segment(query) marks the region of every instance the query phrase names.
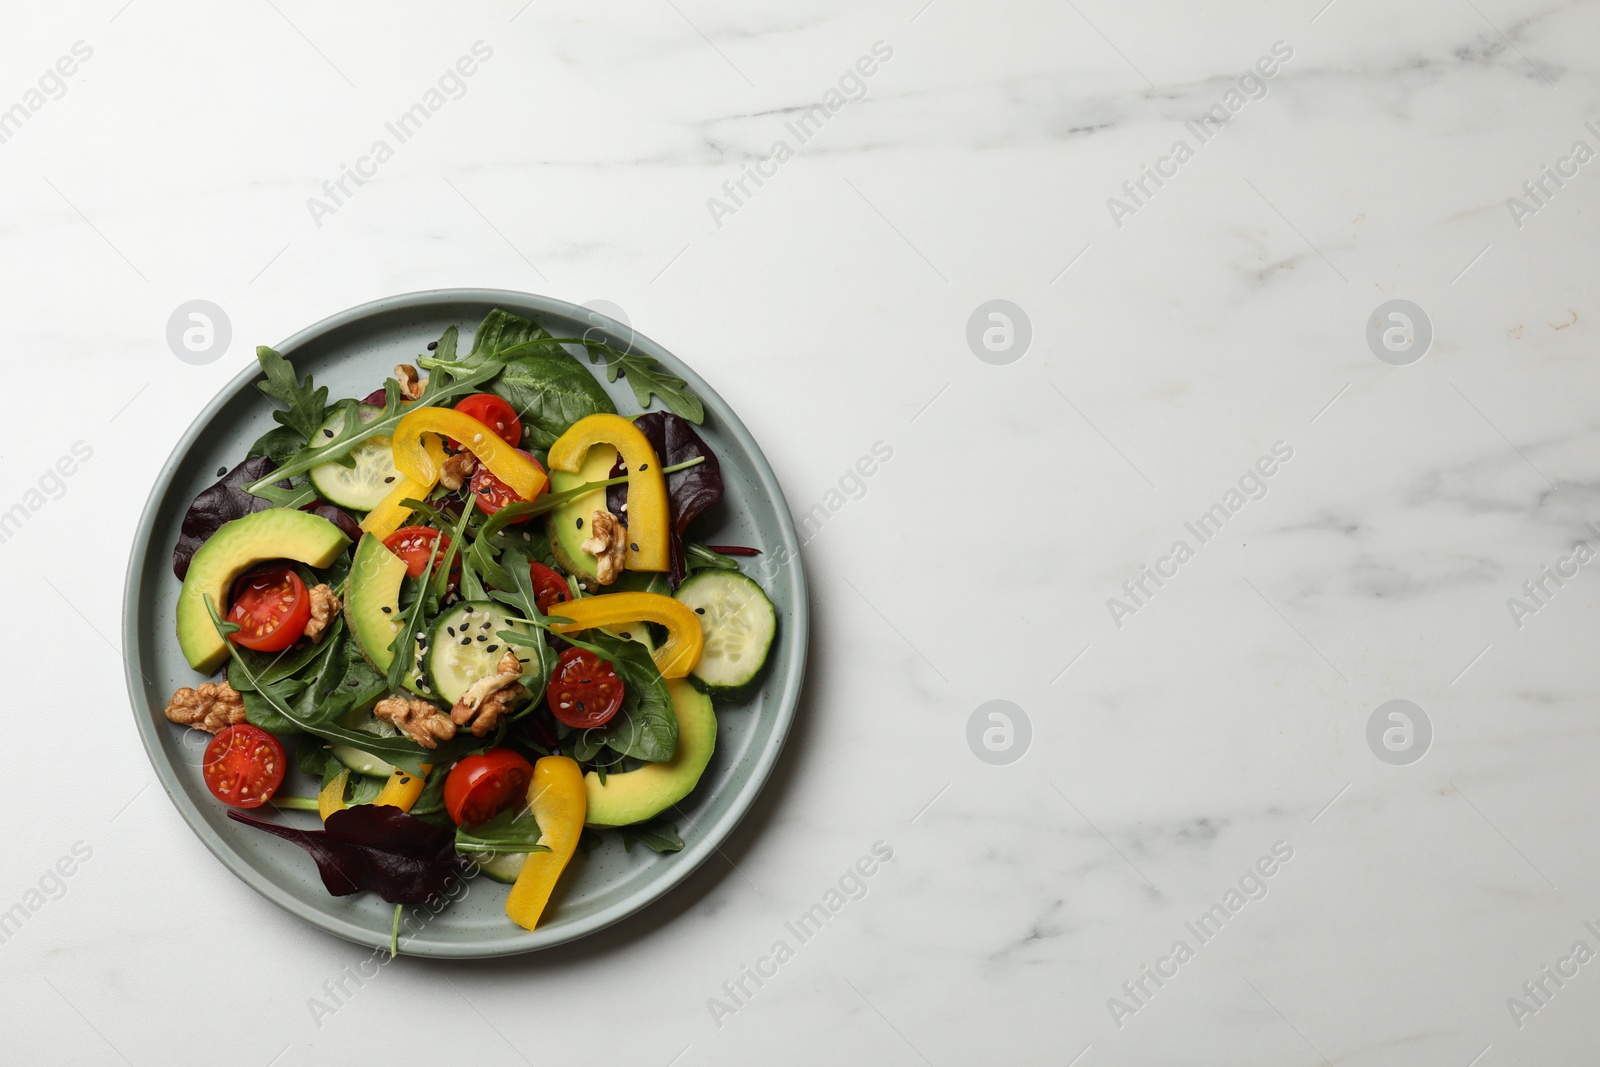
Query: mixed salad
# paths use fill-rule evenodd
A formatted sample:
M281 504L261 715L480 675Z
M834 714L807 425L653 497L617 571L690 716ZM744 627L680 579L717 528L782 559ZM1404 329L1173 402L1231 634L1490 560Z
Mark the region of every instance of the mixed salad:
M295 842L311 855L330 894L376 893L398 909L439 897L452 878L475 869L511 886L505 907L511 921L533 930L575 852L598 845L602 830L663 853L683 848L670 811L695 789L716 748L714 698L741 695L757 684L777 626L773 604L737 561L756 549L695 543L691 525L724 491L718 459L697 431L704 408L685 383L652 359L590 340L556 337L530 320L496 309L478 326L469 352L460 353L455 326L366 398L334 400L271 348L257 350L277 425L191 504L176 547L177 637L190 667L214 680L177 690L165 710L169 721L214 734L201 763L204 783L235 820ZM574 348L628 384L644 414L624 418ZM309 830L244 814L261 806L317 811L324 826ZM320 784L299 797L281 792L292 764Z

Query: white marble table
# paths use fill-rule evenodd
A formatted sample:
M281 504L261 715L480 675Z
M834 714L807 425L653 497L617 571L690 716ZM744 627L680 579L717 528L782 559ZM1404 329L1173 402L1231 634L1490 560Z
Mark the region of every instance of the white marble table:
M1600 418L1596 419L1594 150L1600 150L1596 5L1507 2L1196 4L896 2L399 5L95 0L11 10L0 46L0 265L10 426L0 493L9 705L0 909L23 907L0 952L6 1063L138 1064L396 1062L706 1064L1547 1064L1584 1062L1600 1033L1600 888L1595 647L1600 605ZM126 545L151 479L195 411L265 344L339 309L390 293L455 285L497 286L610 303L697 368L744 414L811 530L814 670L782 769L727 851L647 915L574 947L482 966L399 961L360 987L346 976L368 955L272 909L211 859L162 795L130 723L116 643ZM225 310L232 344L205 366L179 361L165 339L169 314L194 298ZM802 940L787 923L838 900L825 928ZM828 897L876 841L887 862ZM858 482L849 471L875 448L889 457Z

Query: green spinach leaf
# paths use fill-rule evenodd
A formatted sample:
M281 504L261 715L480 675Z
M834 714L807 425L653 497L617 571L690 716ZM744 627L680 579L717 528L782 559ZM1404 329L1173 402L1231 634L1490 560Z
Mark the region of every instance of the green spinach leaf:
M247 457L265 456L273 460L275 464L281 464L298 451L305 443L306 437L294 428L280 425L258 438L247 453Z
M490 311L476 330L471 350L463 363L475 364L494 357L506 349L550 336L547 332L529 320L495 307Z
M485 854L509 854L550 851L547 846L539 844L541 833L535 818L527 807L507 809L475 827L461 827L457 829L455 843L458 852Z
M535 341L499 352L504 368L489 388L516 409L524 429L524 448L546 450L572 425L584 417L599 413L616 413L615 406L599 382L579 361L560 347L541 341Z

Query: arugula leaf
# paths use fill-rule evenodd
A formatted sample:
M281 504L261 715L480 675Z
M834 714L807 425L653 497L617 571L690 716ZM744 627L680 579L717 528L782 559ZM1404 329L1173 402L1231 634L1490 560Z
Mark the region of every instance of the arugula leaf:
M472 601L481 601L490 599L477 572L473 557L473 550L478 542L472 542L462 554L462 563L460 589L463 598Z
M422 615L423 606L428 599L426 594L438 554L430 551L424 572L414 585L414 597L410 606L403 614L401 624L389 649L393 654L386 678L388 686L396 689L400 687L408 672L415 667L415 634Z
M297 674L316 658L327 655L343 631L344 619L342 613L336 617L321 642L310 642L299 648L291 647L273 656L240 649L239 660L248 665L248 673L240 664L238 660L231 662L229 669L229 682L234 689L242 692L255 689L255 678L262 684L269 685Z
M685 561L689 573L704 569L739 570L739 563L734 559L716 552L703 545L696 543L687 543L685 547Z
M264 484L252 490L246 490L250 495L259 497L269 502L270 506L297 509L318 499L315 489L307 482L287 489L283 488L273 483Z
M619 374L625 377L640 407L648 408L653 393L669 411L697 425L704 421L703 403L688 387L687 382L669 371L656 360L636 353L625 353L610 346L588 342L591 363L601 356L606 358L608 381L615 382Z
M325 700L319 709L315 695L319 688L297 679L288 679L264 688L246 663L243 669L254 687L253 692L244 694L247 717L259 726L256 716L276 715L275 724L284 727L279 731L267 726L260 727L274 733L298 730L371 753L414 774L422 776L421 763L447 763L468 752L496 745L503 734L503 727L493 738L477 738L463 733L433 750L424 749L403 736L384 737L344 727L331 720L338 714L359 704ZM240 628L217 615L213 600L207 595L205 605L217 632L223 637L237 664L239 650L226 636ZM376 692L381 692L387 686L379 685ZM305 703L297 699L307 693ZM252 699L257 704L252 712Z
M448 585L450 571L457 557L461 552L462 539L470 517L477 503L477 494L468 493L466 502L454 528L450 534L450 544L441 563L430 594L436 611L438 601L445 595Z
M303 440L311 438L323 422L328 392L327 387L314 387L312 377L308 374L302 383L297 377L291 362L269 347L261 346L257 348L257 357L267 380L256 384L261 392L285 405L287 410L274 412L274 419L283 426L301 435Z
M458 363L434 360L422 360L425 366L435 369L421 398L402 405L397 383L391 378L385 381L385 403L382 411L369 422L346 418L341 429L332 439L312 440L268 478L246 487L246 492L253 492L260 484L304 473L315 466L347 456L354 447L376 436L392 436L399 421L408 413L421 407L439 406L476 390L477 386L500 374L501 364L491 360L469 369Z
M626 852L630 852L634 843L642 844L657 853L665 853L681 851L684 847L684 843L678 833L675 825L668 826L657 822L624 826L618 828Z

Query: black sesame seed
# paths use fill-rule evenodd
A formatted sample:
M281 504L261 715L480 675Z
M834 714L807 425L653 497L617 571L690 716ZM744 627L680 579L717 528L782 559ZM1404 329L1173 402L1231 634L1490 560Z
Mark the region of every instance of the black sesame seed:
M400 781L400 785L405 785L409 784L410 778L403 776Z
M382 612L387 614L392 613L392 609L388 606L382 606L381 608Z
M430 351L436 350L438 343L437 341L432 342L428 343L427 348Z
M641 463L638 468L640 471L644 471L648 469L648 463Z
M224 466L218 468L217 475L219 478L227 473L227 468Z
M347 681L347 686L354 687L359 684L359 679L353 678Z
M584 521L581 517L576 520L576 526L581 529Z
M395 476L389 476L384 479L385 484L391 483L395 481Z
M631 549L636 552L640 551L639 546L635 543L631 543L630 546Z
M620 633L621 637L626 640L631 640L631 635L628 631L624 631Z
M334 437L334 431L330 429L324 429L323 432L325 437L330 438L330 439Z
M705 612L705 608L696 608L695 610L697 614L703 615Z

